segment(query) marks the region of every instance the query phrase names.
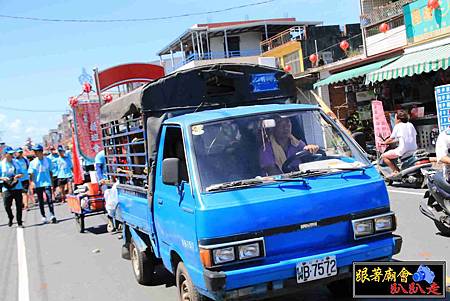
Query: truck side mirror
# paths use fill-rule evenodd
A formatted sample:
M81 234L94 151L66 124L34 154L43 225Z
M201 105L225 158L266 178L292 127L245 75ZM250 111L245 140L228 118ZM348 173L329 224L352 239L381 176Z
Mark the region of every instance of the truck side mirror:
M167 185L172 185L177 186L181 183L180 170L180 162L181 162L179 158L167 158L163 160L162 165L162 182Z

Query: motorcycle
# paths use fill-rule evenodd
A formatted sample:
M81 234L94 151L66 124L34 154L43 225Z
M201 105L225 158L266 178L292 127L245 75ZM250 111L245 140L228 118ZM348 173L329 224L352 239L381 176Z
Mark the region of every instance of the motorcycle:
M423 199L420 203L419 208L422 214L433 220L438 230L445 236L450 236L450 184L445 179L442 172L431 169L422 169L422 174L427 180L428 189L425 194Z
M433 165L432 164L429 158L429 153L423 149L419 149L414 152L410 152L406 153L402 156L394 161L394 164L399 168L400 172L394 177L390 177L392 171L389 166L388 167L381 156L372 164L376 165L380 173L388 184L391 185L395 182L399 182L402 184L413 185L417 188L422 188L426 187L426 181L420 169L429 168ZM395 148L391 145L388 145L385 151ZM385 142L388 138L379 137Z

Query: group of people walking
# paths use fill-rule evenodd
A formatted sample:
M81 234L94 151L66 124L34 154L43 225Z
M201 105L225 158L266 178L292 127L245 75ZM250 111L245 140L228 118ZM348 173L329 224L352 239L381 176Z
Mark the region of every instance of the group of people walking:
M12 209L13 202L15 202L16 212L16 219L18 227L23 227L22 212L23 209L29 209L31 201L36 194L43 223L51 222L56 224L57 220L54 211L53 202L59 190L61 201L65 201L66 188L71 193L72 165L71 157L67 155L64 147L59 145L57 149L53 147L50 148L51 153L47 156L44 155L44 149L42 145L36 145L32 147L34 157L30 162L23 154L23 148L12 149L14 148L6 146L3 151L3 157L0 163L0 184L2 187L2 192L5 210L9 220L8 224L11 228L13 224L14 216ZM46 215L44 204L47 202L48 206L49 215Z

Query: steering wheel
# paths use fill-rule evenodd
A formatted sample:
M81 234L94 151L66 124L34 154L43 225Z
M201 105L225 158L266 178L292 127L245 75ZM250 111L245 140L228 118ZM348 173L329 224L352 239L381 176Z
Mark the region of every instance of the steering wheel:
M323 158L327 156L325 150L321 148L317 151L318 152L314 154L306 150L302 150L291 156L283 163L282 168L282 173L286 173L294 171L293 167L289 166L296 160L300 160L303 163L315 161Z

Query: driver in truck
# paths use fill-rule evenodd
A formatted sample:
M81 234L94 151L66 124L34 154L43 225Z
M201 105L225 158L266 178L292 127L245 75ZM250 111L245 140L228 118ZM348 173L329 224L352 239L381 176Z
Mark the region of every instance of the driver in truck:
M319 150L319 145L307 144L303 141L296 138L292 133L292 125L290 119L286 117L284 118L280 116L273 121L275 121L275 125L268 134L268 139L264 139L263 146L260 152L260 163L263 173L268 176L277 175L282 174L282 166L285 161L299 152L304 150L314 154Z

